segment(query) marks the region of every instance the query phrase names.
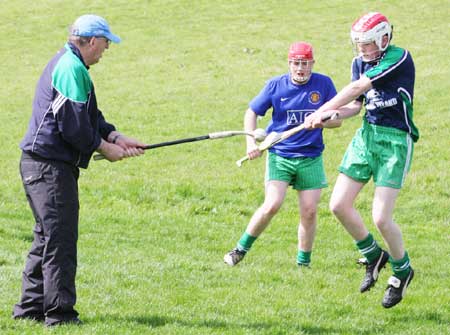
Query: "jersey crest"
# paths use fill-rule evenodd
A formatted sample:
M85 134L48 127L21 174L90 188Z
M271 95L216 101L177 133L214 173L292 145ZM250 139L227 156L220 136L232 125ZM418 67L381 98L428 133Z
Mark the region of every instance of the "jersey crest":
M309 97L309 102L312 104L317 104L321 101L321 97L319 92L317 91L312 91L314 92L310 92Z

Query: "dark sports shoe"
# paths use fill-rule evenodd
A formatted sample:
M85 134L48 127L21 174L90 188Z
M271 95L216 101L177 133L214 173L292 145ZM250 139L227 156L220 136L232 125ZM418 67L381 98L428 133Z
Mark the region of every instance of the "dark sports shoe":
M362 283L361 282L360 291L362 293L367 291L374 286L378 278L379 273L382 268L384 268L389 258L389 254L386 251L382 250L380 255L377 259L370 263L364 258L359 260L358 263L366 266L366 273Z
M39 322L43 322L45 320L45 316L42 314L27 314L23 315L13 315L13 319L17 319L30 320Z
M77 317L73 317L73 318L66 319L54 321L55 320L48 321L50 320L46 320L46 322L45 322L47 327L52 327L69 324L72 325L82 325L82 321Z
M224 256L224 262L229 265L232 266L236 265L238 263L243 259L246 254L246 251L240 250L237 247L229 252Z
M391 276L388 281L388 285L382 302L382 307L389 308L394 306L400 302L404 296L407 288L414 276L414 272L412 268L410 268L410 271L407 277L403 279L400 279L394 276Z
M306 268L310 269L311 268L310 263L305 263L297 262L298 267L301 268Z

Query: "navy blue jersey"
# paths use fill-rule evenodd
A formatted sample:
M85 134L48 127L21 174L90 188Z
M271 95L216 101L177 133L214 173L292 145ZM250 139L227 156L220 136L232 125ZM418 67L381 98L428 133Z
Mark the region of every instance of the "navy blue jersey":
M323 104L333 98L336 94L336 89L331 79L327 76L317 73L313 73L307 83L302 85L294 84L291 80L289 74L278 76L269 80L259 94L250 102L249 106L257 115L264 116L268 110L272 107L272 119L266 130L267 133L274 132L282 132L295 127L303 123L306 116L314 112ZM312 130L304 130L277 144L268 150L274 153L286 158L297 157L315 157L320 156L324 148L322 133L322 129L316 129Z
M31 153L46 159L63 161L82 168L87 168L92 153L99 147L102 138L106 140L110 132L116 128L106 121L98 107L93 83L78 48L73 43L68 43L49 61L38 82L33 103L33 108L28 129L20 145L21 149L27 153Z
M415 76L415 68L411 55L407 50L391 45L386 50L380 61L369 63L363 62L361 57L354 58L352 65L352 81L358 80L363 74L371 80L373 88L365 93L358 99L364 102L366 111L365 118L369 123L386 127L396 128L409 133L414 141L418 141L419 133L413 122L413 100Z

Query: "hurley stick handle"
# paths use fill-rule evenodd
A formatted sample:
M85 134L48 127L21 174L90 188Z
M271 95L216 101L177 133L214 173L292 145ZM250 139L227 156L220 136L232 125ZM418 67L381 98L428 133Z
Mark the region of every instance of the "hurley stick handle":
M106 159L105 158L105 156L101 154L95 154L93 157L93 158L95 161L100 160Z
M237 161L236 160L236 165L239 167L241 167L243 163L244 162L248 160L249 160L249 156L248 155L243 157L242 158Z

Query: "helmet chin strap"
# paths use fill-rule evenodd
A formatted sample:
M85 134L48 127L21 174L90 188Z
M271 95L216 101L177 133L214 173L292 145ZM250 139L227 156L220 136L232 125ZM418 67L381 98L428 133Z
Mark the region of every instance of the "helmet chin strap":
M376 50L364 55L363 53L359 53L359 56L363 58L361 59L365 62L372 62L376 61L381 58L381 56L383 52L380 50ZM376 56L372 58L373 54L374 55ZM370 58L367 57L372 57Z
M310 76L301 76L295 75L297 76L292 76L292 81L293 79L294 83L299 84L304 84L309 81Z

